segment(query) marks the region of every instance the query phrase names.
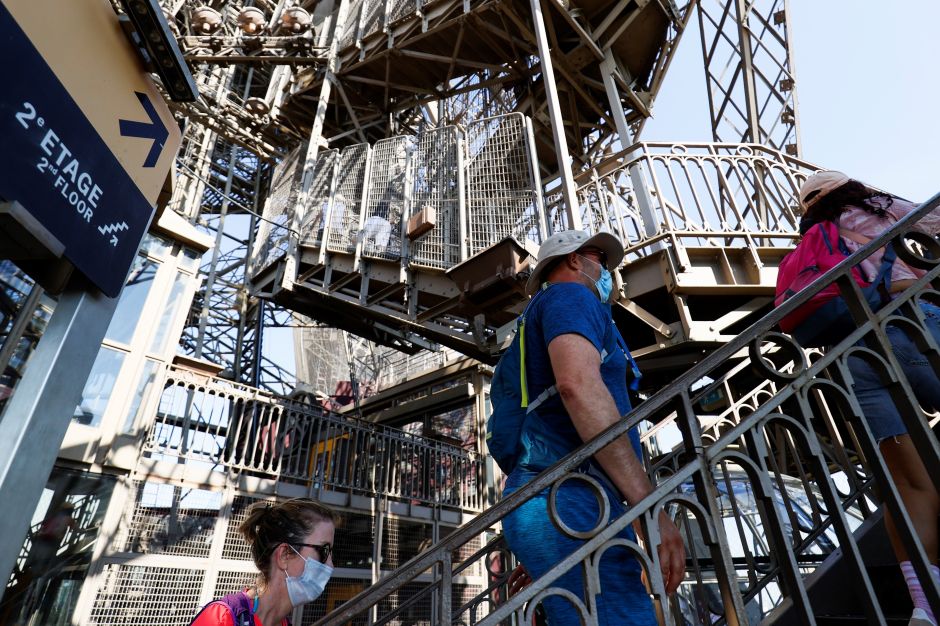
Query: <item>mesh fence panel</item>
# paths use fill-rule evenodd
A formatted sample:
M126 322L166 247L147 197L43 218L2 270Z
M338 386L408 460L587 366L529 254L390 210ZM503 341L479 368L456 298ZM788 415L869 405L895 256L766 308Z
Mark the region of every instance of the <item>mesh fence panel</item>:
M432 545L433 530L431 525L419 522L393 517L385 517L383 525L382 558L381 569L385 570L396 568Z
M462 563L474 555L479 550L483 547L483 536L478 536L466 542L453 552L452 557L452 561L456 564ZM442 540L458 529L455 527L450 527L441 525L439 531ZM468 570L464 570L463 575L482 575L482 570L477 571L476 565ZM482 566L482 560L478 565Z
M313 173L311 185L308 193L303 221L300 230L300 238L302 246L319 247L322 241L323 233L327 212L331 198L330 193L333 178L339 155L339 150L329 150L318 154Z
M117 544L123 546L123 551L139 553L157 553L190 556L208 556L221 503L221 493L217 493L166 484L159 484L137 481L135 497L128 500L127 523L122 526L122 533Z
M432 602L433 592L424 594L412 604L399 612L396 618L386 622L391 626L432 626ZM426 589L428 584L412 582L404 585L381 601L378 605L378 615L385 615L408 601Z
M314 602L304 605L300 623L305 626L314 623L342 605L346 601L370 585L368 580L349 578L334 578L330 579L321 596ZM346 623L351 626L364 626L367 622L364 615Z
M417 15L419 0L391 0L389 8L389 15L388 22L393 23L399 20L412 16Z
M402 220L405 214L405 191L408 157L408 153L414 150L415 138L410 136L399 136L378 141L373 149L364 218L359 236L362 240L362 252L364 256L377 258L398 259L401 255Z
M347 147L340 154L337 173L336 189L331 210L328 244L329 251L352 253L355 248L353 237L358 229L361 203L364 185L369 144L364 143Z
M286 156L274 169L270 191L264 208L263 219L260 223L252 258L252 272L256 274L268 266L287 251L289 243L289 228L298 196L300 192L306 146L302 143Z
M341 521L337 526L335 530L333 560L336 567L370 570L372 566L375 546L375 524L373 515L367 513L349 512L343 512Z
M339 48L343 50L354 44L357 40L358 36L360 13L363 7L364 0L350 0L344 29Z
M459 262L459 209L458 160L459 132L456 126L447 126L428 131L419 137L414 168L414 188L412 214L431 209L436 213L435 227L411 243L411 258L413 263L430 267L449 268Z
M536 242L540 241L538 229L538 186L532 175L533 167L529 146L529 137L525 117L519 113L476 121L468 125L466 131L467 156L466 171L467 206L469 218L469 255L474 254L510 235L522 241L530 239Z
M484 587L481 585L459 584L453 584L451 589L451 603L455 616L451 623L474 624L490 613L487 601L481 601L477 596L482 592ZM464 606L470 604L465 610L461 611Z
M137 624L146 624L150 626L176 626L189 623L200 607L199 601L204 575L201 570L109 564L103 570L103 583L99 589L90 616L90 624L102 626Z
M366 38L382 29L382 20L385 4L385 0L365 0L363 7L362 22L362 40Z
M238 531L239 526L247 517L252 504L263 501L272 501L240 496L236 496L233 500L232 508L223 545L222 558L229 559L252 560L249 546L242 536Z
M217 578L212 598L219 598L232 593L243 590L247 587L253 587L256 583L257 577L256 573L240 571L218 571Z

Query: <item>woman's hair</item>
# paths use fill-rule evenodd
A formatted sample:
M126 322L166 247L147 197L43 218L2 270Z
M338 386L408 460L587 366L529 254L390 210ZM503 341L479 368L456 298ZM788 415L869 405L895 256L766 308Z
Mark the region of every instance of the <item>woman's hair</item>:
M336 524L338 517L331 509L316 501L305 498L296 498L278 504L261 502L253 506L244 522L240 525L239 530L250 545L253 561L261 573L261 583L266 585L270 569L271 556L276 548L282 543L293 544L303 542L320 522L329 522Z
M882 218L887 216L886 210L893 202L892 197L885 193L874 191L857 181L849 180L848 182L831 191L821 198L808 210L806 215L812 222L831 221L837 220L843 211L849 206L854 206ZM872 201L876 198L883 201Z

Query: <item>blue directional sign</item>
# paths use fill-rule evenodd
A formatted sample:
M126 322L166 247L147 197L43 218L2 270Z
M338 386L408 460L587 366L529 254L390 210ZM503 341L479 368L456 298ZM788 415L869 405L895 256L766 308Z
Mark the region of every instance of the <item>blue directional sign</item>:
M155 210L153 204L101 134L88 115L101 116L101 110L88 114L80 107L6 5L0 3L0 85L0 138L0 199L18 202L64 245L64 256L109 297L118 295ZM169 126L156 111L152 94L129 90L140 102L135 111L110 118L114 136L121 135L145 156L136 167L153 168L167 149L175 151L176 145L168 146ZM161 159L162 172L149 171L162 180L172 156ZM90 66L89 72L104 70Z

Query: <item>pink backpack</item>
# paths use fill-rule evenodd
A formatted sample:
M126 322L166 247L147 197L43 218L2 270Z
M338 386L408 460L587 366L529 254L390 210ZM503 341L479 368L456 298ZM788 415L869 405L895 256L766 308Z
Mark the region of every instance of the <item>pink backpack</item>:
M789 299L846 258L850 253L840 235L838 224L831 221L824 221L816 224L807 231L795 249L783 258L779 268L776 286L775 307L781 306ZM838 286L833 282L780 321L782 331L793 335L805 348L835 343L848 334L855 326L847 306L841 298ZM886 248L878 275L873 282L866 281L858 266L852 268L852 273L855 280L863 290L870 305L876 311L883 303L885 294L879 288L883 282L887 288L890 284L891 269L896 257L890 243Z

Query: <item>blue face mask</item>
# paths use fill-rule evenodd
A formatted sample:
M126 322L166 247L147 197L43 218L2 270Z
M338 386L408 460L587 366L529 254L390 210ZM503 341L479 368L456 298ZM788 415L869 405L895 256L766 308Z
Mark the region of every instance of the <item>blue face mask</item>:
M290 546L305 562L304 569L300 577L290 577L285 571L287 590L292 606L296 607L316 600L322 593L333 572L333 568L314 559L303 557L294 547Z
M602 303L608 303L613 287L613 282L611 273L599 263L583 256L579 254L578 256L595 264L600 267L600 273L599 278L595 280L582 271L581 273L594 283L600 299Z

